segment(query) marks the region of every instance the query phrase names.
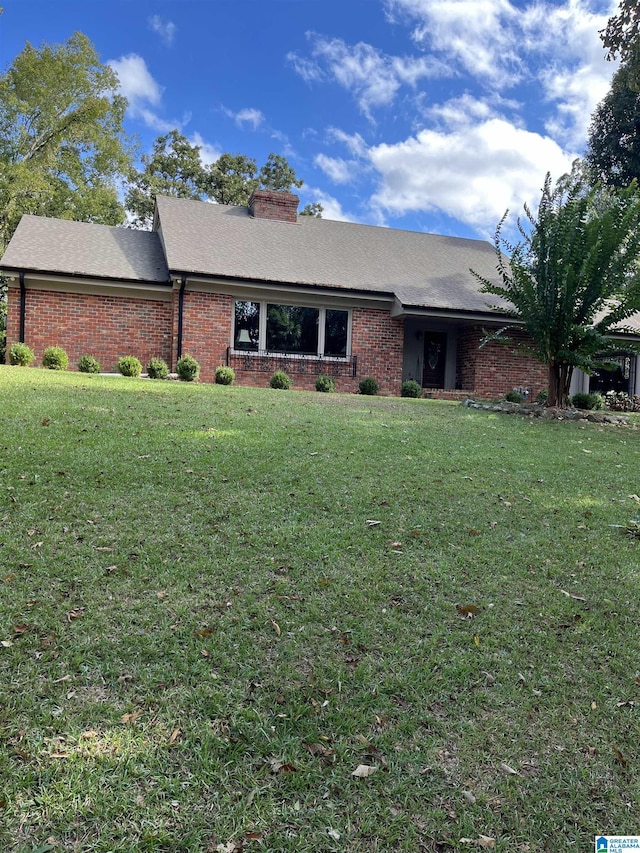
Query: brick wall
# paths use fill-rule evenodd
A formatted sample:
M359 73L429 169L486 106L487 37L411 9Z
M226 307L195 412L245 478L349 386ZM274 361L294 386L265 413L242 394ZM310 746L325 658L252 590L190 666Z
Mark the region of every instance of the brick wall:
M63 293L54 291L26 289L25 342L34 350L36 358L34 364L40 364L45 348L52 345L64 348L70 359L70 369L75 369L81 355L93 355L100 360L103 371L115 371L118 359L125 355L135 355L145 367L151 357L158 356L169 362L171 358L171 303L167 301L115 296ZM9 291L9 314L7 348L19 339L20 288L11 287Z
M402 382L404 334L404 320L391 318L388 308L383 309L357 308L352 311L352 352L358 356L358 380L371 375L379 384L379 394L399 396Z
M461 331L458 340L458 372L462 389L481 397L499 397L514 388L524 387L530 390L530 398L534 398L539 391L547 387L547 366L519 351L516 346L493 342L479 348L485 333L481 327L473 326ZM515 333L511 336L524 343L526 339L525 333Z
M213 382L215 378L215 370L217 366L225 364L227 348L230 344L232 325L234 298L230 295L195 292L188 289L184 292L182 354L190 354L198 361L201 367L200 379L204 382ZM241 384L254 384L249 382Z

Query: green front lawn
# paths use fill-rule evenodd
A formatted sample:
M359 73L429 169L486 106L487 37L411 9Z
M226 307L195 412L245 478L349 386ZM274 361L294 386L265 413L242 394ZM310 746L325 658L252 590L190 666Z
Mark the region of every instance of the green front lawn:
M623 530L640 512L640 417L627 427L521 419L441 402L184 384L0 367L0 849L8 851L373 851L436 851L486 849L558 853L592 850L595 834L640 834L640 615L640 541Z

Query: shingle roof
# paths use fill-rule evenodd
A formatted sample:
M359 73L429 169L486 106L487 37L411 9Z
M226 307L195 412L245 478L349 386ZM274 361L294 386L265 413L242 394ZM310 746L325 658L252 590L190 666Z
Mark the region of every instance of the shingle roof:
M64 220L44 218L26 214L21 220L0 262L4 270L25 270L121 280L169 283L168 271L159 237L156 233Z
M486 278L496 278L496 261L494 247L486 242L299 216L297 224L250 217L247 208L218 205L169 197L157 197L156 204L168 265L171 271L254 280L318 286L394 295L406 307L487 312L490 299L499 304L494 298L479 293L479 284L470 272L470 267Z

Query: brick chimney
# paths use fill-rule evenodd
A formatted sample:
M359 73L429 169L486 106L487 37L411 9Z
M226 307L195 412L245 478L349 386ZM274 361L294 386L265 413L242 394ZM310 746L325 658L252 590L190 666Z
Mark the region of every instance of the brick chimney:
M257 189L252 193L249 203L249 212L252 217L295 223L297 222L297 211L299 203L299 197L290 193L268 189Z

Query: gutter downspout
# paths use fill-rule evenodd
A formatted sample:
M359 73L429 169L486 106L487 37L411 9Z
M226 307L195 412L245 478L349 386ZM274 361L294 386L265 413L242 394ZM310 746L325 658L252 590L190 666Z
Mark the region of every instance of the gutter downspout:
M19 271L20 297L19 329L19 342L25 343L26 306L26 297L25 276L23 271Z
M181 283L179 293L178 316L177 343L177 360L182 357L183 325L183 318L184 296L187 280L186 274L181 274Z

